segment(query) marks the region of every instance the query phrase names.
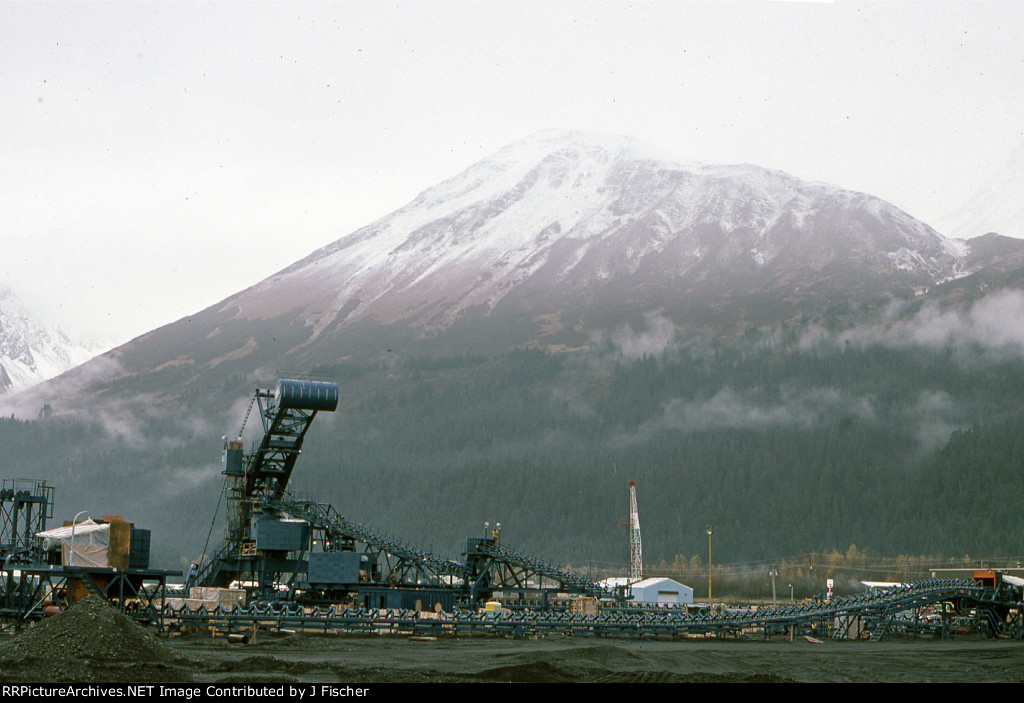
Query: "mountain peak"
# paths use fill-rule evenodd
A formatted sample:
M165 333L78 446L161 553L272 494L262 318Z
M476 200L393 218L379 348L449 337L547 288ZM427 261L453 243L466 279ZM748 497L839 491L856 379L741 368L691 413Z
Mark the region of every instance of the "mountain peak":
M249 374L275 368L308 368L345 359L375 360L392 354L499 354L512 348L577 349L651 318L660 328L729 335L822 314L832 300L869 314L893 299L909 299L979 270L974 287L956 285L963 295L981 294L990 287L1017 280L1022 247L1000 239L972 244L944 238L927 225L877 197L748 164L716 165L671 158L633 138L547 129L516 141L453 177L423 191L408 205L343 237L255 285L191 317L145 335L107 355L119 371L117 388L177 388L228 373ZM97 365L96 377L110 373Z
M508 155L518 161L529 160L529 153L544 155L559 152L576 152L580 154L599 154L645 160L660 161L688 167L698 167L701 163L692 158L680 155L669 150L626 135L553 128L540 130L507 145L491 158Z
M802 288L836 284L837 278L860 278L862 287L876 285L878 276L902 278L905 285L919 288L960 274L964 252L927 226L880 199L749 164L711 165L668 157L664 151L629 137L564 130L543 130L516 141L451 178L422 192L408 205L318 251L231 301L246 316L261 317L291 310L301 299L304 318L316 333L368 319L387 326L403 321L430 335L453 324L471 310L487 315L506 299L516 299L543 315L555 314L551 301L568 291L590 301L609 285L656 291L659 301L671 290L696 302L709 281L738 280L743 286L777 287L783 280L800 282ZM291 294L274 300L262 291L286 286Z
M9 286L0 283L0 394L18 391L59 374L85 361L95 354L97 350L71 340L61 330L44 322L21 301Z
M422 340L463 321L515 310L532 320L528 328L553 330L562 342L530 335L519 344L579 344L590 321L577 320L575 341L568 340L566 322L550 323L554 318L621 318L627 308L660 309L680 324L694 315L705 322L728 286L735 310L721 319L746 319L740 300L780 297L800 309L823 292L867 295L881 287L916 291L965 274L966 245L948 240L923 223L878 198L750 164L712 165L675 157L631 137L566 130L542 130L515 141L452 178L427 189L401 209L328 245L256 286L229 299L220 309L250 320L295 313L312 332L306 348L329 329L332 337L355 324L400 325Z

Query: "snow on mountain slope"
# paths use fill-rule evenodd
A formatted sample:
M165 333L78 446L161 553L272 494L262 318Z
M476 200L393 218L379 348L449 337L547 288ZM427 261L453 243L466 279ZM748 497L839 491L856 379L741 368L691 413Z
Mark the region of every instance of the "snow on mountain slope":
M86 361L99 353L100 349L74 342L58 329L43 324L22 304L10 289L0 286L0 394L16 392L58 375Z
M832 257L851 254L881 271L913 273L925 284L955 276L967 249L878 198L750 165L708 165L675 159L631 138L553 130L538 133L513 143L459 175L425 191L402 209L318 251L225 303L247 318L269 317L302 308L306 321L318 331L336 323L371 318L385 324L411 319L435 329L449 325L469 308L493 309L511 290L543 271L556 282L574 279L581 285L635 271L671 250L676 275L682 276L711 256L722 270L750 265L761 269L782 261L821 268Z
M748 164L712 165L671 157L629 138L547 130L518 141L442 183L423 191L405 207L340 239L258 283L194 315L141 336L36 392L65 399L64 386L75 385L86 405L131 393L180 396L189 387L221 385L226 374L273 376L279 368L307 369L351 359L391 362L403 355L499 354L513 348L578 349L618 337L626 329L670 339L676 333L735 335L796 320L825 318L834 326L865 323L894 301L930 295L964 301L1019 282L1024 274L1024 242L994 235L969 242L951 240L887 202L871 196ZM974 274L966 283L946 283Z

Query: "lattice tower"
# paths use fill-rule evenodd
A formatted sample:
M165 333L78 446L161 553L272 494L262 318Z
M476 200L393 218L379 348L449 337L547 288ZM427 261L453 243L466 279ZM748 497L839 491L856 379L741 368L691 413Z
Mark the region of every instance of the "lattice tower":
M635 482L629 480L630 508L629 528L630 530L630 564L629 577L630 581L637 581L642 579L642 547L635 486Z

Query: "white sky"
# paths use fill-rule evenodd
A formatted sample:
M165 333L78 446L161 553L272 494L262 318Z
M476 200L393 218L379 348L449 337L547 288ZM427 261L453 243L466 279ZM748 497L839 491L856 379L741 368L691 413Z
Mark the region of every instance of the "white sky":
M751 162L878 195L943 231L943 217L1012 150L1024 144L1024 2L801 3L795 2L440 2L189 2L57 3L0 1L0 281L73 334L117 343L200 310L408 202L421 191L530 132L553 127L627 134L706 162Z

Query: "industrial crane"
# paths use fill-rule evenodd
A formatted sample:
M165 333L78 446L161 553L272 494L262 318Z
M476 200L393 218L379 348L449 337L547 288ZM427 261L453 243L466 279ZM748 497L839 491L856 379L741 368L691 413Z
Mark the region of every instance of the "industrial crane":
M523 598L529 593L572 592L604 597L614 596L580 576L498 545L498 529L483 538L468 539L465 563L444 559L383 535L343 517L329 504L293 498L286 490L308 428L318 411L334 411L338 403L338 384L313 381L281 380L274 391L257 389L246 417L258 406L264 435L250 453L243 453L240 430L237 440L225 439L223 456L226 481L227 524L224 545L205 563L192 569L185 584L218 587L242 585L250 602L301 598L308 603L358 602L372 608L411 608L416 604L452 609L457 599L473 602L488 598L493 591L515 592Z
M256 388L249 411L257 405L264 435L251 453L243 454L241 438L245 423L236 440L225 440L223 459L226 482L227 523L224 546L202 569L189 575L189 582L225 587L236 580L256 581L258 590L265 597L269 595L280 572L294 572L296 564L288 553L303 553L308 539L310 526L307 522L282 515L271 506L283 498L307 431L318 411L334 412L338 403L338 384L330 382L282 379L273 390Z

